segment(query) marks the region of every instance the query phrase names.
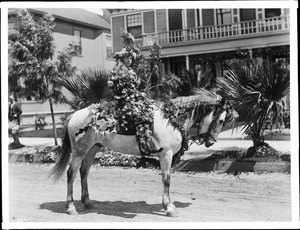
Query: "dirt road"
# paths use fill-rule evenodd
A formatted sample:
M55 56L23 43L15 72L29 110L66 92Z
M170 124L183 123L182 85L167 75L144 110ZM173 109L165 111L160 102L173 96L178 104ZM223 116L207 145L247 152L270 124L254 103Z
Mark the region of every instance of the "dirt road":
M162 194L161 176L158 170L150 169L139 169L129 168L92 166L89 178L89 192L95 208L91 210L85 210L80 201L80 182L78 174L74 186L74 198L79 215L73 216L65 214L66 210L65 204L66 196L66 174L55 184L48 179L48 173L54 165L22 164L9 164L9 222L137 222L216 222L291 221L291 175L278 173L264 174L244 173L237 177L233 175L210 173L173 173L171 177L171 197L178 211L178 218L165 217L161 204Z

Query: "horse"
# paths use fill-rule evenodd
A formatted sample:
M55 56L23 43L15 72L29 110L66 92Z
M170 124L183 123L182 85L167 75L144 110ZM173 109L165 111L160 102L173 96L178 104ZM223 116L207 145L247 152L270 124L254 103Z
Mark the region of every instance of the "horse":
M78 214L73 202L73 183L79 169L81 180L81 200L85 208L88 209L94 208L89 197L87 178L96 153L99 149L99 146L106 147L124 154L140 155L139 149L135 135L123 135L116 133L104 135L96 132L91 128L86 130L79 139L76 135L84 123L89 120L90 112L89 108L85 108L75 112L69 116L66 123L63 128L61 155L51 172L56 181L62 176L68 164L70 165L67 171L67 214ZM185 131L189 130L193 125L198 124L198 132L199 142L207 147L215 143L218 135L229 114L226 109L225 102L217 95L212 93L205 97L197 95L176 98L172 100L173 105L179 109L182 113L181 118L183 119L182 126ZM170 198L170 184L172 157L182 149L183 140L183 134L169 119L164 116L165 113L159 105L153 112L154 121L153 128L153 134L158 141L163 150L155 155L159 158L163 187L163 192L162 205L165 211L166 215L172 217L177 216L176 208Z

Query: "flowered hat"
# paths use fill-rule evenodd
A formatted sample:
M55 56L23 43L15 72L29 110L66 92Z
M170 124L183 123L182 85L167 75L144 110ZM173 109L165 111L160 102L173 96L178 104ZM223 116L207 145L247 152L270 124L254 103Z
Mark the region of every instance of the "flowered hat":
M139 49L135 46L135 39L133 35L128 32L124 31L122 31L121 36L123 40L123 42L125 46L121 51L117 52L116 52L114 56L117 60L122 58L126 56L131 56L133 59L134 62L136 60L139 53L140 53Z
M126 47L121 50L122 51L116 52L114 56L117 60L122 58L126 56L130 56L134 59L132 60L136 60L137 56L136 52L131 48L128 46L126 46Z

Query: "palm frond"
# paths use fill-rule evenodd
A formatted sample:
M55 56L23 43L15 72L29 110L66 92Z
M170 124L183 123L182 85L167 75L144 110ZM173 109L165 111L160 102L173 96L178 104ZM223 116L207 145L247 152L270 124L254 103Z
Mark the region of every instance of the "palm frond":
M87 70L82 72L82 75L87 79L88 85L87 97L88 99L91 103L96 103L100 101L98 100L104 99L106 98L109 92L107 84L110 73L108 71L100 69L92 70L94 69L89 69Z
M109 91L107 85L108 78L110 74L108 71L101 69L93 69L89 68L89 69L84 70L78 75L72 77L61 79L59 83L63 86L70 92L72 96L72 100L67 103L71 105L71 107L76 110L89 106L90 104L99 102L101 99L105 99L108 95Z
M135 39L133 35L130 33L124 30L121 30L121 35L120 35L123 40L124 45L127 46L133 47L135 43Z
M222 99L221 96L220 96L215 93L202 88L197 88L193 90L194 94L194 95L189 96L179 97L172 99L173 104L181 108L188 108L201 105L214 105L220 103L221 99Z

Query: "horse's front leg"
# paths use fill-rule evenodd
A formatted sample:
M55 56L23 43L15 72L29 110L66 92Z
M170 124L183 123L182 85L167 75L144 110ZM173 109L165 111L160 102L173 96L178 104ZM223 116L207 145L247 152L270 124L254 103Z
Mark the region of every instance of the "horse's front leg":
M162 203L167 215L172 217L176 217L177 215L176 207L172 204L170 197L169 188L170 188L171 168L172 158L173 154L172 150L168 150L167 152L163 152L159 154L161 168L163 187L163 198Z

